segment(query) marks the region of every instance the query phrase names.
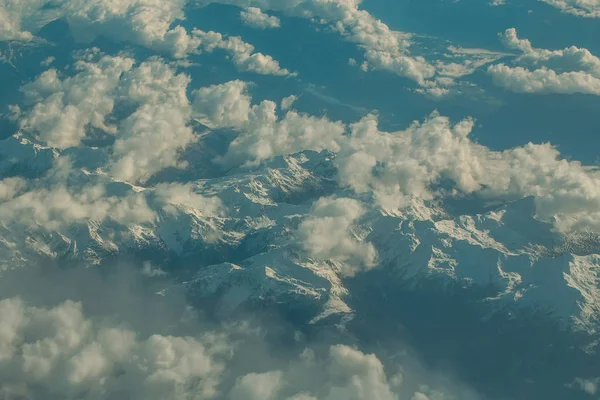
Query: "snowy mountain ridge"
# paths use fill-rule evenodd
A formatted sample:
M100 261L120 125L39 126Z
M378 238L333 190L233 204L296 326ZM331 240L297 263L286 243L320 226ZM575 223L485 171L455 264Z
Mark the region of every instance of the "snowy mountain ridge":
M540 310L573 329L596 333L600 315L600 247L598 238L591 234L560 235L550 224L536 220L533 200L529 198L495 207L474 215L451 214L440 202L415 199L402 210L384 210L369 207L369 197L336 190L332 183L335 172L332 153L306 151L295 155L274 157L255 169L238 168L221 177L186 182L201 199L216 199L229 211L225 214L203 212L181 196L161 202L160 183L153 189L141 189L129 184L113 180L98 170L81 170L72 188L103 182L111 191L111 198L122 199L144 196L152 214L151 218L133 223L120 221L109 216L101 220L69 221L49 230L37 223L25 225L5 219L0 224L3 239L0 245L3 258L15 266L42 259L83 261L98 265L109 257L119 254L133 254L141 258L158 255L161 260L183 260L196 274L183 285L191 295L199 299L217 296L221 311L231 312L241 305L251 303L281 303L287 298L314 311L308 322L315 323L328 318L340 321L352 319L353 311L345 300L353 294L345 286L347 260L314 258L303 244L298 232L303 221L315 213L313 203L323 196L352 197L367 210L350 222L348 239L353 246L363 243L372 245L377 252L376 265L361 268L355 279L372 268L385 269L400 282L439 281L442 289L452 286L484 288L492 287L495 294L483 299L490 311L506 308ZM36 156L29 166L32 175L47 170L58 153L21 140L16 148ZM20 167L8 158L12 138L6 141L1 162L6 172Z

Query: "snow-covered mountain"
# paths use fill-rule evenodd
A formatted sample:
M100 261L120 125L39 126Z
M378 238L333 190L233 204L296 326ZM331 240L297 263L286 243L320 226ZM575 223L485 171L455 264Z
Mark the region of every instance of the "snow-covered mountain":
M504 204L490 205L472 198L437 201L414 199L402 211L388 212L369 206L371 198L335 189L334 153L326 152L306 151L288 156L277 156L253 168L235 168L216 178L191 180L184 185L205 202L200 205L172 195L165 197L159 183L152 190L113 180L100 170L86 169L82 162L94 163L94 158L75 153L70 158L81 168L66 192L76 193L78 188L103 182L109 190L109 199L129 199L142 195L153 216L137 221L122 221L112 215L89 221L67 218L56 224L37 224L35 218L25 225L17 214L24 210L19 208L0 222L2 232L1 253L6 265L22 265L44 258L85 262L98 265L117 254L127 254L159 265L166 271L185 278L181 285L197 300L212 299L220 312L233 312L240 306L252 304L292 304L307 311L307 322L330 321L343 324L353 318L354 312L347 300L353 296L345 283L356 273L345 270L349 260L321 259L308 249L300 232L302 223L314 216L314 202L323 196L350 197L364 205L365 212L352 219L348 239L353 246L372 245L377 253L375 264L361 268L384 270L392 277L416 290L423 281L437 282L441 291L481 288L487 289L481 304L487 314L502 310L528 310L541 313L571 329L596 333L600 315L600 239L592 234L563 235L555 231L552 225L536 219L534 201L530 198ZM16 137L4 141L0 162L6 175L17 170L40 176L60 153ZM207 213L201 208L212 202L219 202L226 213ZM476 201L480 213L466 214L460 209L473 209ZM38 177L40 187L50 177ZM10 154L28 153L22 157Z
M600 93L600 46L588 38L600 36L595 0L458 1L344 0L0 0L0 399L38 399L421 400L596 399L600 392L600 166L594 144Z

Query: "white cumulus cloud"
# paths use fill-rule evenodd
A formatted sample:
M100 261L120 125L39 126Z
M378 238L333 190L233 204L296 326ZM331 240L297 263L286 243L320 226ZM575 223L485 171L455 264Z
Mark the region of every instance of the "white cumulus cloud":
M514 200L530 196L534 196L538 218L555 224L561 230L600 230L600 174L598 170L583 166L580 162L564 160L551 144L529 144L500 152L494 151L471 141L469 136L475 121L467 119L452 126L449 119L434 112L424 123L417 122L404 131L389 133L379 131L377 118L371 115L351 126L351 134L336 158L340 183L348 186L360 193L372 193L384 209L391 210L407 205L410 198L431 199L462 193L474 193L489 199L500 200ZM443 181L452 181L452 188L443 186Z
M245 25L258 29L271 29L280 27L280 19L275 16L271 16L263 11L259 8L255 7L248 7L247 9L240 12L240 16Z
M321 260L332 260L342 264L341 273L345 276L351 276L362 270L372 268L375 264L377 253L372 243L362 241L354 230L356 221L365 213L365 209L358 201L347 198L321 198L313 206L308 216L299 226L297 235L300 245L308 252L311 257Z
M281 386L281 377L282 373L279 371L270 371L272 372L260 373L251 373L238 378L236 383L229 395L229 399L234 400L273 400Z
M283 357L277 355L282 348L263 339L264 327L250 323L209 325L195 314L177 293L167 296L152 296L141 279L163 280L159 275L147 279L122 264L118 269L101 273L91 270L60 269L59 275L48 279L48 265L42 277L35 272L28 274L3 274L1 284L3 289L19 287L22 295L0 298L0 396L8 398L105 400L124 397L134 400L172 399L291 400L397 400L411 397L418 387L420 393L439 379L434 374L423 370L416 359L408 357L386 366L378 356L344 344L330 344L323 342L307 342L305 348L289 352ZM432 398L444 398L442 393L460 393L459 398L474 400L479 398L453 381L446 380ZM78 285L64 286L72 282Z
M106 194L106 188L102 185L89 186L81 189L77 188L69 188L59 184L49 188L32 188L0 204L0 216L4 222L15 221L25 226L38 225L45 229L52 230L60 229L67 224L90 221L102 221L108 218L123 224L136 224L150 222L155 218L155 213L149 208L145 197L141 194L131 194L124 197L111 196Z
M92 320L85 317L81 303L68 301L51 308L29 306L16 297L0 301L0 317L3 322L0 332L0 394L35 399L39 395L49 398L82 397L89 399L106 399L125 394L130 399L187 399L192 393L203 398L212 398L215 394L224 366L220 360L228 351L228 344L221 345L202 338L167 336L155 334L142 339L132 330L119 326Z
M255 51L254 47L238 37L225 38L218 32L206 32L196 29L189 32L176 22L185 18L184 8L186 0L165 1L157 0L66 0L54 1L46 0L24 1L20 0L12 1L0 0L0 40L31 40L38 30L53 20L62 18L67 21L76 39L82 42L90 42L101 35L117 41L134 43L177 58L183 58L192 53L222 49L229 53L238 69L263 74L284 75L294 75L289 71L280 67L278 62L270 56ZM262 23L273 23L272 17L268 17Z
M54 8L42 9L49 0L0 0L0 41L11 40L29 41L34 37L34 33L47 23L52 21L60 16L60 12Z
M136 111L119 124L113 149L113 164L110 169L113 176L132 182L143 181L164 168L185 166L179 160L179 152L193 142L197 138L189 125L191 118L191 108L185 91L191 79L186 74L178 74L170 67L159 61L149 61L142 64L124 78L122 98L124 102L136 106Z
M571 14L578 16L592 18L600 18L600 2L597 0L540 0L550 5L559 9L563 12Z
M336 385L331 388L325 400L358 400L367 399L394 400L398 398L391 390L383 365L379 359L374 355L370 354L365 354L353 348L346 346L337 345L330 348L331 364L329 368L330 372L333 376L341 378L342 385Z
M600 95L600 59L592 54L588 50L573 46L560 50L551 50L534 48L529 40L519 38L516 29L512 28L507 30L501 36L506 47L523 53L514 60L515 66L500 64L490 66L487 71L492 77L494 83L511 91L521 93L556 93L569 94L580 93L596 95Z
M19 124L21 129L32 131L38 139L52 146L63 148L77 146L86 135L88 128L96 128L112 134L116 133L116 128L107 124L106 117L113 112L115 101L115 91L119 85L122 74L130 70L134 64L134 60L128 58L103 56L96 62L81 60L75 64L76 75L62 79L57 70L51 69L44 72L34 81L22 87L25 97L25 105L31 107L20 117Z
M346 129L342 123L329 121L326 117L319 118L289 110L281 119L276 112L277 105L274 101L265 100L258 104L252 105L252 100L248 92L248 84L240 80L198 89L194 93L193 109L196 116L212 127L233 128L240 131L240 135L231 143L223 162L229 165L258 162L277 155L282 155L302 151L307 149L319 151L324 149L339 150L338 142Z
M147 61L136 66L133 59L128 58L97 55L93 52L75 64L75 75L61 79L58 72L53 69L44 72L33 82L23 86L26 102L16 115L21 130L50 146L62 149L79 146L93 128L116 138L112 150L112 162L108 169L114 177L134 182L143 181L164 168L182 166L178 153L196 139L191 126L191 108L186 92L190 79L186 74L180 74L162 61ZM107 122L113 115L117 102L122 107L126 105L133 108L134 112L121 121Z
M237 0L202 0L201 4L217 3L232 4L240 6L252 6L265 10L275 10L291 16L314 19L330 26L344 37L348 41L356 44L364 50L365 59L372 68L386 70L423 84L435 76L436 68L420 56L414 56L410 54L410 35L403 32L395 31L366 11L359 9L360 1L352 0L337 1L303 0L296 1L264 0L241 1Z

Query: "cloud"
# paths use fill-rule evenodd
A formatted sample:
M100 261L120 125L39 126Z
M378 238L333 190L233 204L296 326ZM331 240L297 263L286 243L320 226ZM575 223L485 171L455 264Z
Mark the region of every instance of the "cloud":
M146 223L153 221L155 214L149 207L144 194L132 194L122 197L107 195L104 185L96 185L78 189L68 188L60 183L50 188L33 188L18 195L0 204L0 216L4 222L16 222L25 226L39 225L48 230L58 230L68 224L89 221L102 221L109 218L124 225Z
M282 373L279 371L270 371L272 372L260 373L251 373L238 378L235 385L229 395L229 399L234 400L272 400L281 386L281 377Z
M266 338L274 331L294 336L286 325L280 326L271 314L269 327L252 321L252 314L245 314L246 321L234 324L224 323L209 324L188 306L182 292L170 291L164 296L153 295L153 287L172 286L163 276L146 277L130 265L104 266L101 272L92 268L63 268L58 265L30 266L27 270L3 272L1 283L3 296L0 302L0 397L33 399L42 397L49 400L77 397L83 400L100 400L126 397L132 399L161 399L302 400L394 400L410 398L416 390L427 393L423 388L432 387L444 393L459 394L457 398L478 399L455 382L448 380L438 385L436 375L423 370L415 359L407 356L386 366L378 356L342 343L331 344L323 340L298 342L298 346L283 348Z
M340 182L351 187L359 193L373 190L376 197L384 207L392 207L404 204L407 195L427 199L433 197L430 186L444 178L453 180L460 191L471 192L480 188L477 177L479 170L479 163L473 152L468 136L474 122L470 119L464 120L454 126L450 125L449 120L434 113L425 123L414 123L405 131L388 134L379 131L377 118L371 114L351 126L351 134L336 159Z
M194 99L193 103L194 115L211 127L233 128L242 132L230 145L227 153L221 161L227 165L234 165L259 162L272 157L307 150L321 151L326 148L336 152L339 148L338 142L341 138L345 128L342 123L329 121L326 117L319 118L289 110L282 119L276 113L277 104L267 99L258 104L252 105L252 100L248 92L248 84L238 80L199 89L193 92Z
M366 212L358 201L347 198L321 198L313 206L307 217L298 227L297 238L298 242L311 257L320 260L331 260L341 264L340 273L344 276L351 276L362 270L374 267L377 255L375 248L372 244L361 240L354 224Z
M167 336L155 334L143 339L130 329L102 321L95 321L85 317L81 303L68 301L51 308L29 306L18 298L0 300L0 316L4 322L0 336L0 394L36 398L40 394L49 399L76 396L88 399L107 399L121 394L133 399L186 399L192 393L203 398L213 398L224 367L220 359L228 354L228 345L212 343L213 338Z
M211 31L206 32L198 29L193 29L191 35L192 41L195 45L195 49L198 51L212 52L217 49L228 53L231 57L234 64L238 70L243 71L251 72L264 75L287 76L294 76L297 75L284 68L281 68L278 61L274 60L271 56L256 52L254 46L246 42L240 37L236 36L226 37L217 32Z
M356 193L372 193L382 208L391 212L409 205L411 198L432 199L470 193L492 200L514 200L530 196L535 198L537 217L552 223L563 231L578 230L600 230L600 174L596 169L583 167L580 162L562 159L559 152L550 144L531 144L499 152L493 151L470 140L469 136L474 124L474 120L466 119L452 126L448 118L435 113L423 122L415 122L407 130L391 133L379 132L377 117L371 115L352 125L349 139L341 144L341 149L336 158L339 183L351 187ZM444 181L453 182L450 188L443 186Z
M553 223L562 230L597 230L600 226L600 194L595 188L599 180L598 172L585 167L578 162L561 159L560 153L549 144L530 144L501 152L497 152L472 142L469 136L475 122L468 118L454 125L447 118L435 113L422 123L416 122L404 131L389 133L379 131L377 117L370 115L349 126L350 135L344 136L345 126L291 112L278 121L275 104L266 100L253 106L245 82L233 81L226 84L202 88L194 93L194 113L214 127L230 127L241 131L240 136L231 144L224 161L231 164L264 160L275 155L292 153L306 149L320 150L327 149L337 153L335 160L340 185L352 188L356 193L372 193L380 206L389 211L409 205L412 198L430 200L442 197L471 193L491 199L507 201L530 196L535 197L538 218ZM452 181L453 188L444 188L443 182Z
M183 33L181 27L170 28L176 20L180 20L184 18L183 8L186 0L179 0L164 2L157 0L130 0L120 1L98 0L85 1L79 0L66 0L61 4L64 15L77 39L85 42L89 42L101 35L120 41L126 41L157 49L172 46L174 56L182 56L187 50L184 42L179 35Z
M572 72L558 73L553 70L542 67L533 71L520 67L510 67L503 64L490 66L487 71L492 77L494 84L516 93L528 93L547 94L551 93L566 94L574 94L578 93L596 95L600 95L600 79L591 76L584 72Z
M504 56L505 55L483 50L460 54L428 54L426 58L421 54L425 48L430 48L431 43L422 43L423 39L409 33L394 30L364 9L359 8L361 1L354 0L332 1L310 0L287 1L277 0L200 0L199 5L205 5L213 3L232 4L243 8L253 6L262 10L273 10L288 16L305 18L328 27L339 34L347 41L355 44L363 51L364 61L360 63L362 70L384 70L413 81L420 87L414 90L434 99L440 99L452 93L460 92L461 83L457 80ZM456 58L462 58L457 63ZM359 64L355 59L353 64ZM434 61L429 58L438 59Z
M282 99L280 106L283 111L286 111L293 107L294 102L297 100L297 96L293 95L291 95Z
M202 213L206 215L217 215L223 212L224 207L220 199L216 197L207 198L195 192L191 184L167 183L163 183L157 185L151 192L163 205L164 210L171 213L177 213L184 208L187 212L198 213Z
M119 1L101 0L84 1L80 0L61 0L57 1L41 0L28 1L14 0L7 1L2 0L0 11L0 21L7 19L11 23L1 24L3 28L0 34L0 40L8 40L12 39L31 40L38 30L53 20L61 18L66 19L77 39L84 42L89 42L101 35L109 37L119 41L127 41L153 48L164 46L164 42L172 38L178 29L169 29L176 20L184 18L183 7L186 1L182 0L163 2L155 0L123 0ZM175 44L171 39L171 44Z
M247 122L250 114L252 100L247 91L248 87L248 83L238 80L219 85L215 85L198 89L193 92L193 108L195 117L200 118L201 122L213 128L240 128Z
M186 92L190 79L186 74L179 74L171 67L160 60L146 61L136 66L134 59L102 55L92 51L75 63L75 75L60 80L57 70L52 69L44 72L36 80L22 87L25 97L25 108L19 110L16 116L21 130L50 146L62 149L79 146L88 136L92 128L115 138L112 148L111 164L107 168L114 177L133 182L145 181L154 174L168 167L180 167L185 165L179 161L179 152L197 139L190 125L191 119L191 109ZM135 111L124 119L115 121L115 106L118 102L120 107L129 106ZM115 122L108 123L109 118Z
M80 302L67 300L54 306L33 306L16 297L0 300L0 316L3 322L0 332L0 395L8 397L57 399L75 397L87 400L99 400L125 396L131 399L207 399L220 398L225 392L230 400L306 400L320 398L327 400L398 400L399 396L397 379L388 377L381 361L373 354L366 354L355 348L341 344L329 346L329 352L321 357L308 348L297 359L273 360L269 364L282 364L283 369L264 372L242 372L245 368L238 363L244 355L244 349L238 346L225 327L218 331L203 330L194 335L142 334L119 322L118 316L107 317L86 315L86 306ZM261 364L268 360L267 350L257 348L253 355ZM228 385L226 376L237 376L232 387ZM251 340L249 333L241 333ZM407 386L405 392L413 392Z
M271 16L263 12L260 8L254 7L248 7L247 9L240 12L240 16L242 21L248 26L258 29L271 29L278 28L281 26L279 18L275 16Z
M10 200L17 196L22 190L26 188L27 184L26 180L16 177L14 178L6 178L0 181L0 201L5 201Z
M565 230L596 230L600 225L600 195L595 188L598 182L598 174L576 162L568 162L550 145L529 145L497 153L472 142L468 136L475 122L469 118L454 125L446 118L435 113L423 123L415 123L402 132L379 132L377 118L371 115L350 126L290 110L279 116L276 103L268 100L253 105L247 82L233 81L194 90L192 104L186 97L190 78L184 74L178 74L161 60L146 61L136 66L127 58L105 56L91 52L78 62L79 68L74 76L60 80L55 72L43 74L24 89L29 102L17 115L24 131L57 144L80 142L90 127L104 127L105 133L115 137L115 143L107 154L108 163L100 166L112 177L134 183L142 182L166 167L185 167L179 156L180 152L197 139L189 124L194 117L214 128L231 128L239 132L220 161L227 166L256 164L272 157L308 150L334 152L340 185L351 187L357 193L372 193L380 206L389 211L408 204L413 197L429 200L457 193L470 193L505 200L534 196L539 217ZM51 224L54 218L36 205L44 195L59 202L62 197L77 206L64 210L57 204L59 219L78 220L80 214L102 219L109 210L127 210L139 201L135 199L103 201L99 195L85 193L82 189L62 189L59 184L53 196L44 188L23 196L23 204L11 199L6 203L20 215L29 215ZM554 51L538 50L508 31L505 41L514 48L523 49L523 59L541 63L561 62L571 65L576 62L589 74L597 74L597 59L582 50ZM83 116L66 137L60 129L65 108ZM123 119L110 124L106 122L114 113L107 115L117 102L131 105L134 111ZM57 101L56 118L39 117L38 108ZM81 94L88 81L100 87L87 97ZM142 206L135 220L148 219L150 214ZM114 69L121 71L120 80L108 74ZM454 188L439 190L448 181L453 182ZM81 204L94 204L98 210L88 210ZM104 109L95 104L106 104Z
M172 284L160 275L148 278L130 264L104 264L101 272L81 264L68 268L51 263L43 266L32 264L23 269L3 272L1 283L3 296L0 300L0 316L3 322L0 332L0 396L10 398L17 397L27 399L43 398L50 399L78 398L88 400L120 398L141 399L166 399L215 398L224 375L226 365L234 351L236 328L215 330L205 321L200 322L186 304L182 295L156 296L152 286Z
M280 76L295 75L286 69L280 67L278 62L270 56L255 51L254 47L238 37L225 38L219 33L193 29L191 33L174 22L185 19L184 7L187 0L164 1L156 0L123 0L119 1L103 0L61 0L55 3L48 0L23 1L19 0L5 5L6 0L1 0L0 5L0 32L0 40L33 40L33 34L52 20L63 18L69 23L70 28L77 40L88 43L102 35L117 41L137 44L176 58L184 58L190 54L205 51L210 52L216 48L224 50L232 56L234 63L239 70ZM30 31L22 31L22 24L31 25ZM267 17L262 23L272 22L274 17ZM252 14L256 19L256 12Z
M600 383L600 378L592 379L590 379L576 378L574 384L576 386L584 392L591 396L594 396L598 391L598 386Z
M390 387L381 361L374 355L368 355L350 347L341 345L331 346L330 352L331 364L329 368L330 373L335 377L339 377L343 385L332 386L325 400L356 400L369 399L394 400L398 398L392 391Z
M189 125L191 118L191 109L186 93L190 78L184 74L177 74L172 68L160 61L143 62L137 69L125 77L122 98L124 102L138 107L133 113L120 123L113 148L113 164L110 169L112 175L121 179L132 182L145 181L154 174L168 167L182 167L186 165L179 161L179 153L197 139Z
M269 0L254 0L250 2L237 0L203 0L201 4L217 3L231 4L242 6L252 5L264 9L279 11L287 15L317 20L328 25L348 41L356 44L364 50L365 59L372 68L386 70L415 81L419 84L423 84L435 75L436 69L422 57L409 55L410 35L405 33L392 30L385 24L375 18L367 11L357 8L360 2L355 0L347 0L336 2L309 0L291 1Z
M286 69L282 69L277 61L270 56L254 52L254 46L245 42L239 37L230 37L217 42L216 47L230 53L233 58L234 63L240 70L253 72L265 75L281 75L279 76L295 75Z
M34 33L46 24L59 17L60 12L53 8L43 8L49 0L0 0L0 41L16 40L21 41L28 41L33 39Z
M205 32L195 29L190 32L175 22L184 19L184 0L166 3L155 0L131 0L112 3L107 0L95 0L88 2L77 0L62 0L54 19L61 17L66 19L79 40L88 42L101 35L120 41L132 42L181 59L192 53L222 49L230 54L238 70L285 76L296 74L284 68L270 56L254 51L254 47L237 37L225 38L217 32ZM359 8L360 1L325 2L316 0L286 1L254 0L249 3L238 0L203 0L198 3L204 5L216 2L237 5L245 9L241 12L242 20L260 28L275 27L279 25L279 18L265 14L263 10L276 10L286 15L312 19L328 26L348 41L357 44L364 52L363 69L385 70L414 81L422 87L419 92L435 97L441 97L451 92L456 77L446 75L448 68L444 66L444 62L432 63L420 55L411 53L412 35L393 30L365 10ZM463 75L471 73L485 63L477 60L465 63ZM37 19L45 8L42 3L32 11ZM19 19L36 18L26 13L17 13Z
M534 48L529 40L519 38L516 29L512 28L507 30L501 37L506 47L510 49L522 52L514 61L517 66L512 67L504 64L493 65L488 68L488 72L492 77L494 83L508 90L519 93L556 93L569 94L580 93L596 95L600 95L600 59L592 54L588 50L573 46L560 50L551 50Z
M600 18L600 4L595 0L540 0L550 5L559 9L563 12L571 14L582 17L593 18Z
M69 229L80 224L92 225L109 221L115 222L128 229L134 226L151 226L160 222L158 217L164 212L175 217L184 211L200 218L212 217L224 214L225 208L217 197L206 197L198 193L193 184L165 183L143 190L135 190L130 186L116 188L113 182L100 176L85 175L73 169L69 163L59 159L46 175L36 181L27 181L21 178L6 178L0 181L0 216L3 226L13 230L16 235L24 228L27 235L36 232L62 232L70 236Z
M600 78L600 59L592 54L586 49L573 46L557 50L551 50L535 48L528 39L519 39L516 29L510 28L505 31L501 36L504 44L509 49L521 51L523 53L515 60L519 63L527 64L535 66L546 65L558 69L564 69L577 70L588 73L596 78Z
M116 133L116 128L107 124L106 119L113 111L115 103L115 92L120 82L121 76L133 67L135 61L129 58L104 56L96 62L81 60L75 63L76 75L61 79L57 70L51 69L44 72L34 81L23 86L22 90L25 96L25 106L29 108L20 117L19 122L20 129L30 131L40 140L54 147L65 148L79 145L81 141L86 135L88 128L95 128L112 134Z
M415 363L409 362L404 370L410 378L416 381L412 383L404 382L401 374L390 375L382 362L375 354L369 354L349 345L341 344L326 346L326 351L317 352L308 347L295 359L288 360L284 368L260 374L253 373L238 379L236 386L248 383L244 389L239 391L234 390L236 395L232 400L248 400L261 399L312 400L316 399L331 400L357 400L378 399L382 400L425 399L423 392L432 394L431 399L459 398L464 399L479 399L477 395L467 389L446 385L442 391L431 389L421 382L430 383L436 379L416 371L420 368ZM262 392L260 397L255 396L258 391Z

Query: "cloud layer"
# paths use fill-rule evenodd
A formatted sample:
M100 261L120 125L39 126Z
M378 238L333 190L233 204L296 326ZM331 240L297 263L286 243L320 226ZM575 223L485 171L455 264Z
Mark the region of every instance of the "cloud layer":
M477 395L453 379L444 379L421 366L417 359L407 354L400 359L385 365L377 355L368 353L348 344L330 343L324 340L307 341L297 334L296 345L282 348L266 338L283 328L271 317L269 326L252 322L252 315L246 314L246 320L235 323L210 324L200 318L177 291L160 296L152 295L148 285L171 285L161 276L143 277L129 265L120 265L102 272L44 266L56 274L49 279L33 266L29 274L3 273L1 284L3 289L19 287L22 296L0 298L0 395L7 398L37 399L41 397L51 400L75 397L88 400L99 400L126 397L132 399L160 399L303 400L316 399L339 400L366 400L376 398L394 400L409 398L416 392L452 399L454 395L467 400L479 400ZM53 304L49 306L32 305L29 301ZM64 288L66 283L76 283L80 284Z
M346 345L331 345L327 354L318 355L308 348L295 359L287 361L281 369L240 374L229 389L224 378L241 370L236 364L235 352L242 350L228 334L209 331L195 337L154 334L142 336L130 328L107 320L87 317L80 302L66 301L53 307L35 307L28 305L18 298L0 300L0 313L3 323L0 333L0 394L5 397L61 399L76 396L80 398L101 400L125 396L131 399L203 399L226 398L233 400L304 400L320 398L327 400L365 400L369 399L398 400L400 391L411 393L418 385L414 382L403 389L402 374L388 376L382 362L375 356ZM418 400L430 398L420 391L437 393L425 385L411 397ZM476 395L465 392L469 399L476 399ZM253 355L267 359L267 353ZM440 391L435 399L446 398ZM432 380L423 375L421 379Z
M270 56L255 52L255 48L238 37L225 38L222 34L212 31L206 32L196 29L189 32L176 22L185 18L184 7L187 1L183 0L164 2L156 0L128 0L120 1L98 0L87 1L75 0L65 0L53 1L47 0L4 2L0 4L0 40L33 40L35 32L53 20L65 18L77 40L88 43L100 36L104 36L120 42L133 43L176 58L183 58L194 53L211 52L215 49L222 49L231 56L237 68L242 71L285 76L291 74L288 70L280 67L278 62ZM264 18L262 23L274 23L274 19ZM253 13L254 20L260 17Z
M153 335L147 338L139 338L135 332L126 328L93 321L84 316L81 304L70 301L65 302L53 308L40 308L28 306L17 298L0 300L0 315L3 321L2 333L0 337L0 393L8 397L36 398L42 394L47 398L60 398L84 395L86 399L107 399L117 395L135 399L186 399L193 393L196 398L213 398L224 366L219 359L228 355L228 345L220 343L217 337L196 338Z
M275 16L271 16L263 12L260 8L254 7L247 7L249 8L240 12L240 16L245 25L258 29L268 29L279 28L281 23L279 18Z
M550 5L559 9L563 12L571 14L582 17L595 18L600 18L600 3L596 0L540 0Z
M313 0L287 1L273 0L254 0L250 1L230 0L201 0L200 4L220 3L236 5L243 7L250 5L265 10L274 10L290 16L312 19L328 26L342 36L345 40L354 43L364 51L365 62L362 67L388 71L411 80L424 87L434 91L440 86L445 86L449 83L441 80L434 79L437 72L436 67L421 56L411 54L411 35L403 32L392 30L384 23L373 16L368 12L359 8L360 1L352 0L346 0L337 2Z
M96 129L104 135L115 138L109 170L113 176L133 182L144 180L166 167L179 167L179 151L196 140L190 125L191 109L185 93L190 80L186 74L178 74L163 61L148 61L134 67L135 62L132 58L105 56L93 52L75 64L75 75L61 79L58 72L53 69L46 71L33 82L22 87L26 100L25 108L18 110L13 117L17 119L21 130L47 145L61 149L79 146ZM110 123L116 102L121 107L132 107L135 111L124 119Z
M352 276L361 270L375 267L377 253L372 244L361 241L356 232L352 230L354 223L366 212L361 204L355 200L346 198L321 198L313 206L307 218L300 224L298 232L298 239L304 249L309 252L310 256L320 260L329 260L342 263L341 276Z
M277 104L269 100L265 100L258 104L252 104L252 100L248 92L248 83L237 80L222 84L198 89L194 93L193 109L196 116L213 128L233 128L240 131L240 135L232 142L222 161L227 165L235 165L245 163L255 163L276 156L307 150L319 151L324 149L339 150L338 141L344 131L344 125L339 122L333 122L324 117L318 118L289 109L281 119L277 114Z
M519 38L516 29L510 28L501 37L506 47L523 53L515 59L516 66L510 66L503 64L492 65L487 69L495 84L513 92L522 93L535 93L542 94L553 93L570 94L579 93L595 95L600 95L600 59L592 54L588 50L573 46L560 50L553 50L534 48L529 40Z
M473 120L467 119L453 126L448 119L435 113L422 123L414 123L408 130L392 133L380 132L377 127L377 117L369 116L351 126L351 134L346 142L341 145L341 150L336 159L340 182L349 186L359 193L372 192L384 209L392 210L397 207L402 207L409 197L428 199L457 194L476 194L484 198L499 200L517 199L532 196L536 200L538 218L553 223L563 231L576 230L588 230L597 231L600 227L600 193L597 189L600 177L597 170L584 167L578 162L561 159L558 151L549 144L531 144L497 153L468 139L473 126ZM446 179L453 183L449 191L442 184Z

